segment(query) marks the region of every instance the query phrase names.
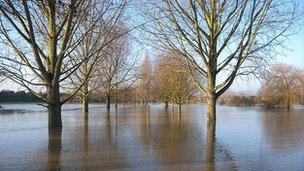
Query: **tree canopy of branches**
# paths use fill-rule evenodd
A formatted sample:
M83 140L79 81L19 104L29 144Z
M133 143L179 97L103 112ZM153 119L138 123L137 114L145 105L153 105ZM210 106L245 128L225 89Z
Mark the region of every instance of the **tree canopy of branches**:
M76 96L82 101L83 105L83 113L87 116L89 109L88 102L89 104L89 98L93 91L97 91L105 83L103 82L106 70L112 69L112 67L102 65L106 61L110 61L110 53L112 54L125 49L124 47L119 47L118 42L126 38L130 31L126 27L121 21L125 19L124 14L127 4L125 0L120 2L111 4L107 4L110 6L103 6L103 8L109 8L104 16L99 18L99 20L96 25L93 29L87 27L87 22L90 22L90 17L88 17L84 20L80 22L83 27L83 32L88 32L84 38L84 39L75 50L71 53L70 57L71 65L76 65L82 61L83 61L81 65L72 75L67 83L67 88L73 90L77 89L82 83L83 85L79 91ZM86 9L89 11L87 16L92 15L90 9ZM101 69L103 73L101 75ZM114 63L111 65L115 65Z
M303 71L297 69L290 65L279 64L275 64L272 68L265 76L263 80L261 92L261 100L267 108L273 107L273 105L281 106L287 109L288 111L291 107L291 104L293 104L302 100L300 96L302 95L300 91L303 85L304 81L304 76Z
M14 1L6 0L0 2L0 36L1 44L4 45L0 52L1 69L5 70L7 77L24 87L30 92L47 104L49 116L49 128L56 127L62 127L61 114L61 106L75 95L86 81L85 80L74 90L65 97L60 96L60 90L64 81L72 75L82 64L87 59L83 59L70 66L70 54L84 41L87 34L96 27L103 23L98 23L102 17L106 15L113 3L112 1L86 0L73 0L61 1L57 0L37 1L26 1L28 0ZM37 91L46 91L46 96L41 96ZM86 20L85 28L81 22Z
M300 13L298 9L295 1L283 0L193 0L186 1L180 0L157 0L153 1L145 2L144 17L149 18L152 22L143 28L148 34L150 44L158 49L177 52L186 59L191 66L195 66L198 73L203 76L205 81L195 80L195 83L198 88L206 97L208 109L207 114L209 123L215 123L216 119L216 101L231 85L237 76L252 73L264 65L272 54L276 53L276 46L280 46L286 35L290 34L289 30L299 18Z

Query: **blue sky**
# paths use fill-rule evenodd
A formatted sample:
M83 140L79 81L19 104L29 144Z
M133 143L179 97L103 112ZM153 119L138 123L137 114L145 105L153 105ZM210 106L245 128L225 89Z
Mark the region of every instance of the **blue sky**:
M300 24L299 22L300 27L299 31L295 34L289 37L289 38L290 39L285 42L286 49L283 49L283 55L277 56L273 62L273 63L277 62L289 64L304 70L304 20L302 20ZM260 86L259 82L256 79L243 77L244 78L239 78L235 81L230 89L230 90L235 91L241 91L253 94L257 92ZM11 82L5 82L4 84L0 85L0 90L4 89L15 90L13 91L23 90L19 86ZM304 9L304 0L299 0L300 4L300 9Z

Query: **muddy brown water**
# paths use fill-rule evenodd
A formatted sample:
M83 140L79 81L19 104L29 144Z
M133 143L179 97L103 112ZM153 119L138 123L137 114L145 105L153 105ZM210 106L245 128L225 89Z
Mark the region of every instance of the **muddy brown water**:
M63 128L51 131L47 130L47 112L34 104L9 104L4 106L10 110L17 109L13 112L0 114L0 170L87 170L299 170L304 171L304 112L300 109L289 112L279 111L267 112L257 108L243 108L223 106L217 106L218 114L216 131L207 129L206 109L205 105L194 105L184 106L181 115L170 107L168 111L164 110L164 105L134 106L119 107L116 111L114 107L108 114L104 107L99 107L96 103L90 112L88 120L84 119L79 105L72 105L65 107L62 114Z

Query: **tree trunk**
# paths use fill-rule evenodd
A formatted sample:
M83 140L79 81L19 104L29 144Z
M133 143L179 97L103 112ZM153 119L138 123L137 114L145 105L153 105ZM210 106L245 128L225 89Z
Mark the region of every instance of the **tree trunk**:
M209 97L207 97L207 114L208 122L212 122L212 123L216 124L216 98L213 96Z
M108 93L106 97L107 97L107 110L110 110L110 106L111 100L110 93Z
M172 110L174 114L174 108L175 104L173 100L172 105Z
M286 110L289 111L290 111L291 105L290 106L290 101L289 97L286 101Z
M61 112L60 96L59 89L59 85L54 85L56 86L51 86L47 91L47 96L49 104L48 105L48 127L51 128L57 128L62 127Z
M168 103L169 102L165 101L165 108L167 111L168 107Z
M88 97L86 96L84 97L83 98L83 113L85 118L89 117L88 116L89 111L88 102Z
M115 109L119 108L118 107L118 87L116 84L115 89Z
M179 113L181 116L182 106L183 105L179 105L178 108Z
M83 106L83 112L85 116L87 116L89 112L88 102L89 100L88 84L87 82L86 82L83 86L82 98Z
M215 91L215 77L213 73L212 72L209 76L208 81L208 85L206 94L207 108L207 114L208 122L210 122L216 124L216 101L217 99Z
M119 108L118 107L118 98L116 96L115 101L115 109Z

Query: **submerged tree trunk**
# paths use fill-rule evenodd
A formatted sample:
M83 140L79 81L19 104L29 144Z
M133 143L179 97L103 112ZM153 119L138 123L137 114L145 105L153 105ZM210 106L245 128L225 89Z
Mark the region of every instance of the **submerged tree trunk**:
M210 122L216 124L216 98L213 96L209 97L207 97L207 114L208 122Z
M178 110L178 111L181 116L182 107L181 103L180 105L179 103Z
M60 100L59 85L57 84L54 86L50 86L47 91L48 105L48 127L51 128L57 128L62 127L61 112L61 105Z
M286 110L289 111L290 111L291 105L290 106L290 101L289 97L286 101Z
M168 107L168 103L169 102L165 101L165 108L167 111Z
M48 154L47 158L48 170L60 170L61 164L60 160L61 162L60 156L62 148L62 128L58 127L60 128L49 129L48 134Z
M89 117L88 116L89 111L88 102L88 98L86 95L83 99L83 113L85 118Z
M206 147L205 165L205 170L210 171L214 171L215 169L215 145L216 127L215 123L208 121L207 126L207 130Z
M207 106L207 113L208 123L213 123L215 126L216 122L216 103L217 97L215 90L216 77L215 76L215 71L211 71L208 76L207 83L208 87L207 88L206 96Z
M89 95L88 86L88 82L86 82L83 86L82 96L83 108L83 112L85 116L87 116L89 112L89 107L88 105L89 101L88 103L89 99Z

